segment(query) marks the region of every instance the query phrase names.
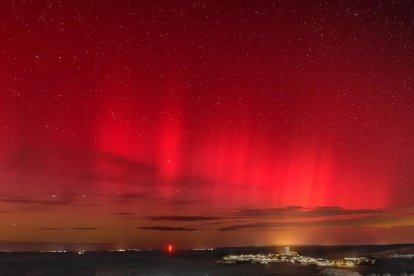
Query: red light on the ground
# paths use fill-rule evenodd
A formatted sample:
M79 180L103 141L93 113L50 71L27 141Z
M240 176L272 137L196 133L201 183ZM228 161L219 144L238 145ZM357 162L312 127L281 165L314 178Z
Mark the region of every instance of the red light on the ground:
M172 253L173 251L173 247L170 243L167 247L167 249L168 253Z

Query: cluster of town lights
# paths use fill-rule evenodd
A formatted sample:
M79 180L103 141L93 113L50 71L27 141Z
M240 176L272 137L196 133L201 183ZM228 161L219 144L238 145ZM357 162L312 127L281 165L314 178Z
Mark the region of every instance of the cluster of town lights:
M284 254L268 253L251 254L229 255L225 255L221 259L217 261L218 263L231 264L246 262L263 264L276 263L289 263L297 265L316 265L322 267L353 267L359 265L370 264L374 264L375 260L369 259L365 257L346 257L342 259L332 260L320 258L316 258L305 256L300 256L297 252L291 251L289 247L285 247L285 251Z

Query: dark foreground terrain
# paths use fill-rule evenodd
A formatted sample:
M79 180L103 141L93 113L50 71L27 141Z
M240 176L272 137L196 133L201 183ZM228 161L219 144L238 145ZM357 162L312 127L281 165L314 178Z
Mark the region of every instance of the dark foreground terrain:
M376 259L376 265L356 267L349 269L340 269L322 268L314 266L298 266L290 264L271 264L267 265L246 263L229 265L215 263L214 261L227 254L278 252L282 249L276 247L260 247L222 248L211 251L193 251L189 250L177 251L170 255L160 251L122 252L87 252L81 255L74 253L0 253L0 275L181 275L270 275L387 275L386 273L393 275L414 275L414 259L411 254L414 250L413 245L388 245L384 246L331 246L327 247L317 246L297 247L293 248L302 255L332 259L345 257L362 256L368 256Z

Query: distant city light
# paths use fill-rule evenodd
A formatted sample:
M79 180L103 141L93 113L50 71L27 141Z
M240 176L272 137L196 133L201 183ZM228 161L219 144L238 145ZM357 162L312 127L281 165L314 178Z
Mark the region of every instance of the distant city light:
M221 259L216 261L218 263L231 264L249 262L254 264L285 263L289 263L297 265L316 265L320 267L328 267L347 268L362 265L374 264L376 260L363 257L345 257L342 259L338 259L334 260L304 256L299 255L298 252L290 251L290 247L286 246L284 249L284 254L268 253L251 254L231 255L224 255Z

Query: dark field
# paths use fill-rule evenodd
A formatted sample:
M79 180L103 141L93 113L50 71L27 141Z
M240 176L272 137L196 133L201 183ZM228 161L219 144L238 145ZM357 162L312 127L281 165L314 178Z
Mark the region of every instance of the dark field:
M160 251L124 252L87 252L81 256L76 253L0 253L0 275L205 275L315 275L363 275L382 275L386 273L393 275L399 275L403 273L414 274L414 258L388 258L394 254L412 252L413 246L407 245L388 245L386 246L332 246L326 247L316 246L298 247L292 248L302 255L334 259L349 256L370 256L377 259L376 265L356 267L351 270L336 270L320 268L313 266L297 266L289 264L272 264L268 265L256 264L236 264L232 265L218 264L213 262L226 254L256 253L277 252L281 250L277 247L260 247L222 248L211 251L177 251L170 255Z

